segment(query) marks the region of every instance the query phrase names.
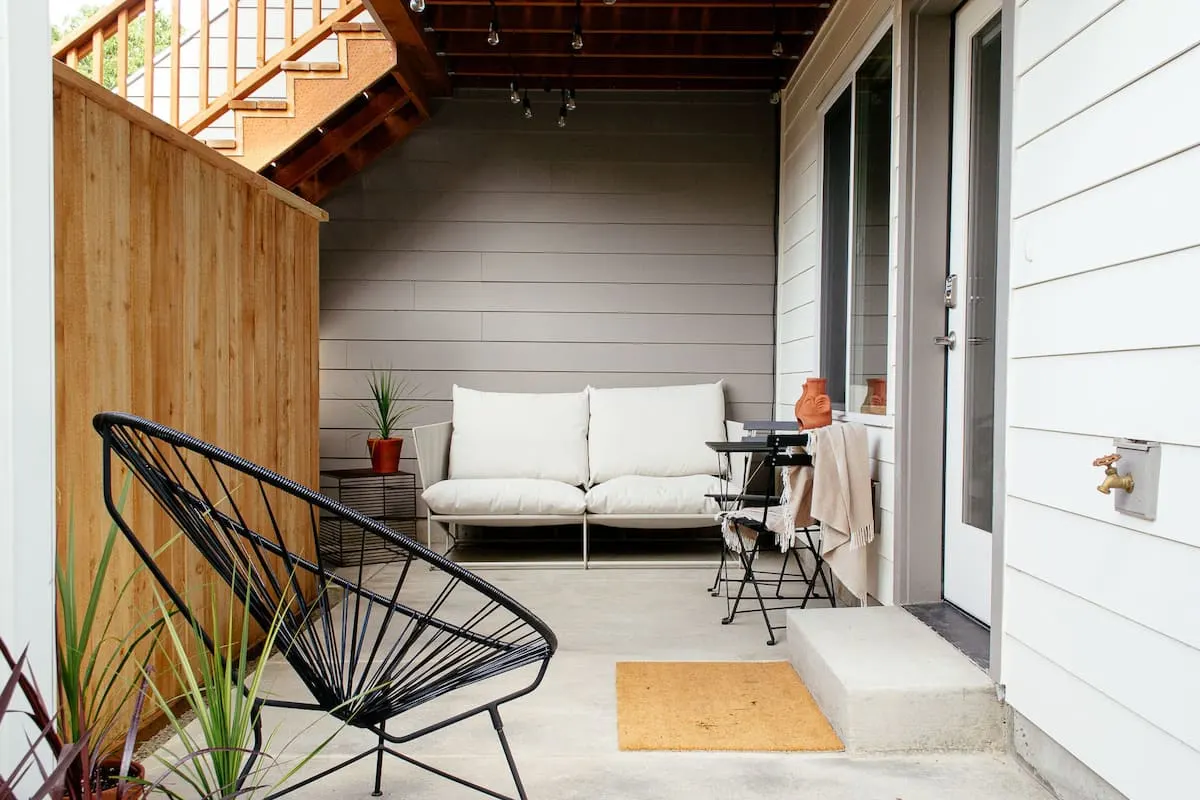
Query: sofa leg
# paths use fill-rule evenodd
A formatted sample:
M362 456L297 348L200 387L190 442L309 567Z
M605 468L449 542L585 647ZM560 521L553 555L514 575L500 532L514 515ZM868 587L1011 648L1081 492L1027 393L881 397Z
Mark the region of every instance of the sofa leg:
M582 521L582 546L583 568L589 570L589 535L588 522L585 516Z

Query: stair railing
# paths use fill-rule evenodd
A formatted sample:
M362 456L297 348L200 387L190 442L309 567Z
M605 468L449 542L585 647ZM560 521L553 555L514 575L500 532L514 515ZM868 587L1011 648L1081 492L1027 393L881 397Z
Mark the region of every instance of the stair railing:
M193 136L225 115L233 101L243 100L280 73L284 62L297 60L334 32L334 26L354 18L364 10L361 0L116 0L52 46L52 56L126 98L139 96L143 108ZM194 44L197 52L194 65L181 55L184 46ZM169 91L156 93L155 82L166 71ZM212 44L224 39L224 46L214 54ZM183 5L196 12L183 19ZM253 61L247 53L251 41L254 47ZM214 96L214 83L220 87ZM195 87L190 83L195 72Z

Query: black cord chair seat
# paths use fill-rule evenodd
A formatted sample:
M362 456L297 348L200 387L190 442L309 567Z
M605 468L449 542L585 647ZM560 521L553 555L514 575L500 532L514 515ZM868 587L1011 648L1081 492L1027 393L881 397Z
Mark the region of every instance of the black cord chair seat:
M509 800L508 796L420 762L394 747L480 714L489 714L521 800L527 797L501 722L499 707L538 688L558 644L555 635L543 621L499 589L409 537L278 474L190 436L133 415L102 412L92 422L104 441L104 496L109 513L182 616L200 631L211 650L215 633L204 626L211 615L194 611L185 594L198 587L173 585L159 562L172 556L152 546L165 520L146 525L145 501L132 494L129 519L113 497L114 462L123 463L135 477L136 492L153 499L177 529L237 597L245 601L257 625L277 628L276 645L312 696L308 699L260 698L259 706L320 711L378 736L375 747L271 795L278 798L373 754L376 759L374 795L381 795L382 763L386 754L493 797ZM373 577L361 566L337 570L323 562L317 540L322 523L356 527L363 549L380 543L396 554L396 561ZM419 706L526 667L528 680L512 678L498 697L481 702L473 691L453 713L403 734L387 731L386 726ZM255 751L261 747L261 714L255 719ZM242 771L245 780L255 763L252 757ZM130 518L145 526L136 534ZM190 602L208 602L210 593Z

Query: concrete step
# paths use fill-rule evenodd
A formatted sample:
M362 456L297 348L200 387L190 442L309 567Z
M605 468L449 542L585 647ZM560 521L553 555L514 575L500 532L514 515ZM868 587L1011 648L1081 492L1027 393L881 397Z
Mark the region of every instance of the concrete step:
M1004 749L1007 741L1006 712L988 675L958 650L901 607L858 607L794 610L787 612L787 644L790 660L850 752L961 751L992 751Z

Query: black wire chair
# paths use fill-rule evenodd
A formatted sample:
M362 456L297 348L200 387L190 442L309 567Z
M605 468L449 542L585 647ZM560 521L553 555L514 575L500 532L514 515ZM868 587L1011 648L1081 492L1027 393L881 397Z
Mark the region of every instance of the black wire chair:
M310 692L312 700L259 699L260 706L319 711L377 735L377 745L271 796L279 797L370 756L376 756L374 796L381 796L382 764L386 754L490 796L510 800L508 796L422 762L395 747L486 712L490 717L521 800L527 797L502 724L499 706L532 692L540 684L557 645L556 636L543 621L494 586L410 538L271 471L180 432L129 414L101 413L92 422L104 441L104 495L108 511L182 616L199 629L211 649L214 637L180 594L189 587L172 585L149 546L155 525L140 540L113 499L114 456L126 465L183 535L238 597L246 600L253 619L264 628L277 626L277 647ZM380 575L366 576L363 567L335 570L322 562L317 534L323 521L356 527L362 546L382 544L397 554L383 587ZM388 723L413 709L481 682L523 668L530 673L529 681L510 679L498 698L480 701L477 692L458 695L462 709L398 736L385 730ZM261 714L256 714L253 752L262 749ZM253 765L253 757L242 771L243 780Z

